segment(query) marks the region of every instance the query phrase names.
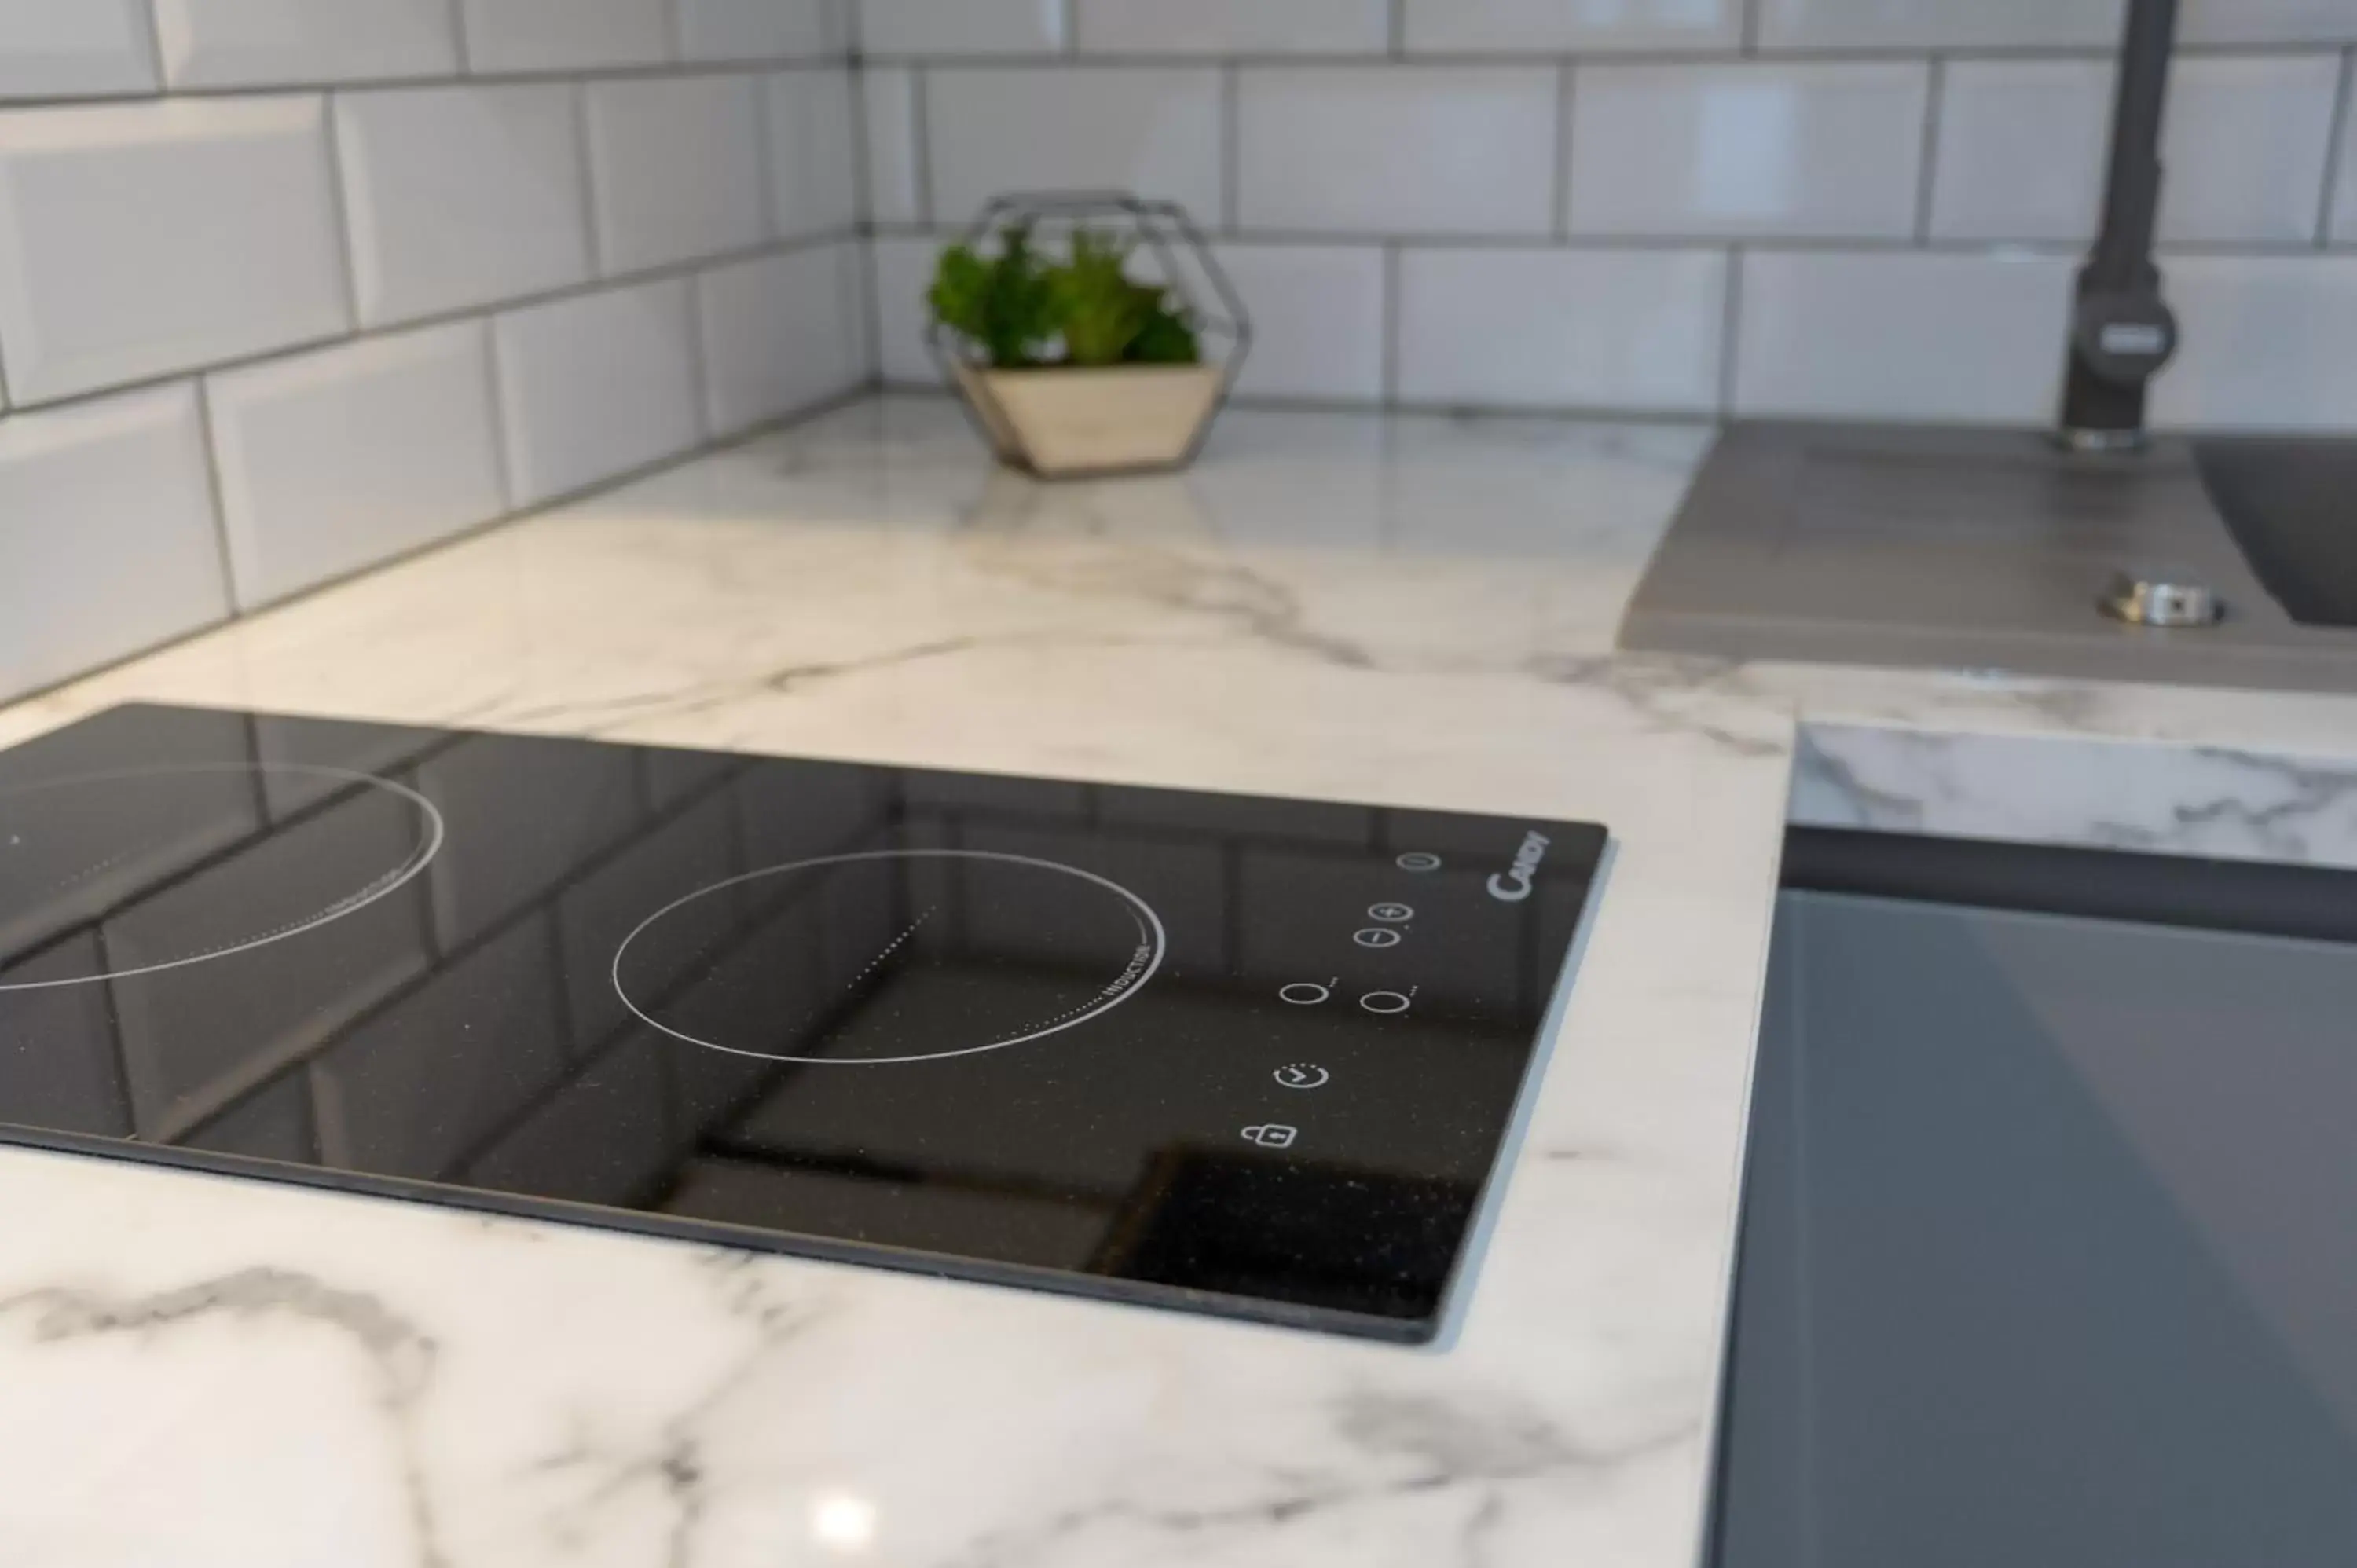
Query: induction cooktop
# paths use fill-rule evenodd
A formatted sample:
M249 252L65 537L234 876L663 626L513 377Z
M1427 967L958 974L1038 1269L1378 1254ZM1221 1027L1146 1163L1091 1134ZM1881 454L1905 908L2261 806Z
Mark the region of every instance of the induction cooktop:
M1587 825L133 704L0 752L0 1139L1411 1342L1434 1337L1466 1261L1602 865L1607 834Z

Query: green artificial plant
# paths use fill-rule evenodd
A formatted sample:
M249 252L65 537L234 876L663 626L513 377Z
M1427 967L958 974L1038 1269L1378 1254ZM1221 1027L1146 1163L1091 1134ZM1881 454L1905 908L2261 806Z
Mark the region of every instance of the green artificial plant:
M1028 224L1006 229L998 255L987 258L963 243L943 252L929 297L936 321L976 347L992 368L1013 369L1056 365L1097 369L1122 364L1194 364L1201 360L1199 337L1186 311L1168 287L1134 280L1126 272L1131 247L1124 239L1082 229L1073 231L1068 259L1047 264L1033 247Z

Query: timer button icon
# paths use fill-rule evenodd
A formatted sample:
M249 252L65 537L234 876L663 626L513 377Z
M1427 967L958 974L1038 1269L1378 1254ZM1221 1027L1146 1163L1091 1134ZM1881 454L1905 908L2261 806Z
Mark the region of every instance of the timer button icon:
M1321 1067L1311 1063L1294 1063L1277 1069L1273 1075L1277 1084L1289 1090L1307 1090L1324 1087L1330 1079L1330 1073Z

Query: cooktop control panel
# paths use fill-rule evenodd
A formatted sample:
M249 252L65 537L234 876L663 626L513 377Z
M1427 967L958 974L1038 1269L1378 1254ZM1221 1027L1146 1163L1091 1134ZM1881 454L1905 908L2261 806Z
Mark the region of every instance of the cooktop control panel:
M0 753L0 1138L1392 1338L1428 1338L1442 1318L1598 875L1607 836L1597 826L153 706L127 706Z

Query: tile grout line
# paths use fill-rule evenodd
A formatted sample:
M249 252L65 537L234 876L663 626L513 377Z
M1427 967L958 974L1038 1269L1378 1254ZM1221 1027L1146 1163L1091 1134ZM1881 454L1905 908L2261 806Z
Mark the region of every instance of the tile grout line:
M447 9L450 20L454 51L455 76L464 80L471 74L471 55L465 13L465 0L448 0Z
M1383 314L1379 406L1388 409L1397 406L1400 393L1400 357L1402 299L1402 255L1399 246L1387 244L1383 251L1382 285L1383 299Z
M517 484L506 395L505 357L502 351L495 316L482 317L480 326L484 345L484 370L488 403L503 514L515 506Z
M1575 68L1567 63L1558 68L1558 74L1554 145L1555 174L1551 194L1551 235L1557 242L1570 239L1570 188L1573 176L1572 152L1574 95L1576 91Z
M161 37L162 26L155 0L143 0L138 8L138 19L142 25L147 57L154 69L157 96L169 96L173 91L168 80Z
M228 511L219 452L219 440L213 417L210 372L199 372L187 378L197 413L206 473L207 490L228 618L232 621L246 614L236 573L235 553L230 534Z
M850 252L855 276L860 289L857 309L861 344L860 360L872 379L880 360L880 320L876 302L874 220L875 155L871 143L872 124L869 72L855 47L846 60L845 70L852 124L855 187L854 233Z
M589 124L588 83L576 81L570 89L576 145L580 166L579 182L588 270L592 278L602 278L606 273L600 231L593 143Z
M2330 247L2340 184L2346 172L2347 143L2352 133L2352 77L2357 75L2357 46L2343 48L2328 145L2315 241L2316 249L2324 250Z
M1940 131L1946 83L1946 64L1943 56L1935 52L1929 58L1924 117L1921 141L1913 234L1918 243L1927 242L1931 237L1940 144Z
M1401 59L1406 57L1406 22L1407 0L1389 0L1386 26L1386 55L1392 59Z
M321 97L319 109L329 186L331 220L335 225L349 322L355 332L362 326L358 270L358 246L354 233L339 134L337 94L331 92Z
M920 66L909 68L912 146L911 154L919 220L928 225L936 223L931 140L930 72Z
M1743 0L1739 27L1738 52L1745 57L1757 55L1760 51L1760 38L1761 27L1761 7L1764 0Z
M1222 67L1221 143L1221 173L1222 188L1219 231L1222 237L1233 237L1241 224L1242 148L1241 144L1241 67L1231 64Z
M1718 370L1718 417L1723 421L1734 418L1737 382L1738 353L1741 328L1742 276L1745 248L1740 242L1728 246L1726 252L1725 295L1722 303L1720 360Z

